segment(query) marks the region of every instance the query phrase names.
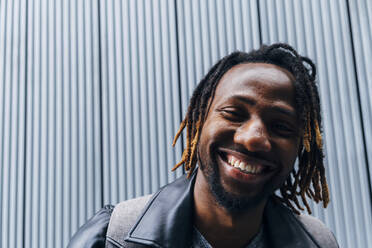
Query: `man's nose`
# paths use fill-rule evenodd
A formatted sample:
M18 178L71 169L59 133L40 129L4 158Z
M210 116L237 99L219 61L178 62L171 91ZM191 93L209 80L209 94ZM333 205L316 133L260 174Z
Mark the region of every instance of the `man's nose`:
M248 151L257 152L261 151L266 152L271 151L271 145L268 132L266 127L262 120L257 118L255 119L251 119L246 122L236 130L234 137L234 142L243 145Z

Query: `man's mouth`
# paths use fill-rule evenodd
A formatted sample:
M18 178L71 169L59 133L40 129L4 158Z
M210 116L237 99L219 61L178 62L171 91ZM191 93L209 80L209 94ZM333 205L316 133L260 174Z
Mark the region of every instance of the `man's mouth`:
M243 154L239 152L233 151L234 150L221 149L220 152L221 157L228 165L240 170L241 172L249 174L258 175L273 171L275 169L276 165L273 163L268 161Z
M242 161L235 157L231 155L228 155L227 158L228 163L232 166L239 169L243 172L253 174L259 174L263 172L264 167L260 165L254 165L250 164L247 162Z

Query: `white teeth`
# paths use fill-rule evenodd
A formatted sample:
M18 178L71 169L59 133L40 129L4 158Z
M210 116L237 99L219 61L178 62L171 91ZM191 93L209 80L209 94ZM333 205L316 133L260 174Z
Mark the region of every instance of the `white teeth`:
M232 157L230 163L233 167L235 162L235 161L234 157Z
M239 167L240 161L238 160L236 160L234 164L234 167Z
M243 171L249 173L255 174L259 174L264 169L260 166L254 166L247 164L246 163L235 158L231 156L228 160L228 163L232 166L238 168Z
M245 170L245 163L244 162L240 162L239 167L240 169Z
M257 171L257 167L252 167L252 173L256 173Z

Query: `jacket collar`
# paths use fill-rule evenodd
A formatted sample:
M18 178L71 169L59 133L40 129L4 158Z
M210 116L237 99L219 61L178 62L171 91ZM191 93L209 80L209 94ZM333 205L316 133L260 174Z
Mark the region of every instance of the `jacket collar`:
M157 247L190 247L193 224L193 190L196 174L195 172L189 180L184 175L172 183L165 186L156 193L145 208L143 213L127 235L126 241ZM265 209L264 216L265 234L270 243L270 247L285 247L289 248L308 247L319 247L316 243L294 216L291 210L281 204L270 199L267 204Z
M185 175L160 189L152 198L146 207L142 215L134 226L133 226L126 239L127 242L132 242L159 247L188 247L191 241L190 234L192 233L193 221L193 188L195 180L195 174L194 172L191 178L187 179Z
M273 199L269 199L266 205L264 213L264 225L266 230L265 234L267 238L270 243L270 247L307 248L320 248L311 235L306 231L304 227L296 218L291 210Z

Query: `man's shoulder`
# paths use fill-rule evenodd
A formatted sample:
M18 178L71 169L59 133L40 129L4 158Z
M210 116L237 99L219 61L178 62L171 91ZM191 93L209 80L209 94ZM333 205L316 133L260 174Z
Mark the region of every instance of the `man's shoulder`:
M119 203L115 206L114 211L119 209L123 211L123 213L128 213L132 211L142 210L137 207L142 206L144 207L149 200L151 198L152 194L148 194L150 195L147 195L131 199L123 201Z
M311 216L312 215L303 214L297 215L295 214L296 219L300 222L308 233L315 239L317 243L321 244L322 247L328 247L332 248L334 247L338 247L338 245L334 235L330 229L321 221L315 217Z
M110 205L106 205L101 209L82 226L78 230L73 236L70 241L67 247L69 248L88 247L104 247L105 242L106 238L106 232L109 221L114 208L114 206Z
M108 247L117 247L113 245L120 244L124 244L125 242L124 240L130 230L136 222L139 217L152 196L153 195L146 195L144 196L124 201L116 205L112 214L110 220L108 227L106 236L106 240Z
M281 247L298 247L301 243L301 247L322 247L337 248L338 246L337 242L331 230L318 219L312 216L304 214L299 215L279 201L269 200L267 206L265 213L265 220L272 239L271 241L277 243L276 246Z
M140 215L148 202L152 196L152 194L148 195L147 195L132 199L121 202L115 206L115 207L111 216L108 233L109 232L111 228L116 229L123 230L123 228L128 229L133 225ZM116 220L121 220L119 221L114 221Z
M68 245L69 248L82 247L104 247L108 233L110 232L116 234L111 230L129 231L130 227L132 226L151 197L151 195L144 196L124 201L119 203L115 206L111 205L106 205L101 209L82 226L78 230L71 239ZM114 221L119 220L121 221Z

